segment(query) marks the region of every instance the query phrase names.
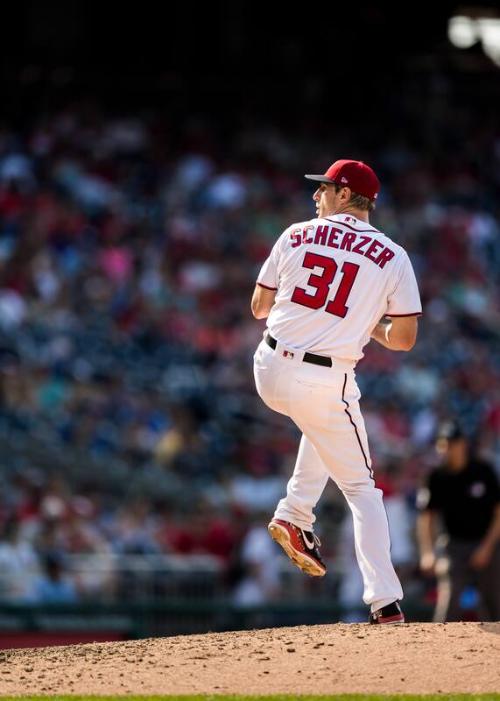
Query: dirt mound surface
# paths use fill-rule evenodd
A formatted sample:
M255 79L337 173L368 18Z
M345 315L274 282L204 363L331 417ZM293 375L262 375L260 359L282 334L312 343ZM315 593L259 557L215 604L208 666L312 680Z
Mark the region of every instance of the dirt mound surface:
M0 652L0 694L58 693L63 694L172 694L204 693L289 694L381 693L500 692L500 623L437 623L377 626L362 624L335 624L291 627L143 639L136 641L85 644L60 647L17 649Z

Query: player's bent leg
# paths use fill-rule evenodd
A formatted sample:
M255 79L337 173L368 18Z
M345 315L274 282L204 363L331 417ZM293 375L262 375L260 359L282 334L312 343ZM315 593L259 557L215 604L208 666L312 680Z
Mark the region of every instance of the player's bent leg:
M293 473L287 485L287 496L280 500L274 514L274 518L290 521L296 525L308 531L312 530L316 517L313 512L329 479L329 473L311 442L306 435L302 434L297 457Z
M312 576L323 576L327 570L319 551L320 540L312 531L312 523L315 519L312 510L320 496L328 479L328 475L318 460L317 455L313 455L307 461L299 457L297 470L300 474L299 480L305 480L309 485L308 492L304 499L300 499L299 484L297 484L297 473L290 481L287 496L292 498L286 504L282 503L279 511L268 525L269 534L280 545L291 560L303 571ZM260 344L254 356L254 375L258 394L268 407L278 412L290 416L290 375L296 363L284 363L279 361ZM309 474L309 466L313 469L314 475ZM316 477L320 478L320 483L316 484Z

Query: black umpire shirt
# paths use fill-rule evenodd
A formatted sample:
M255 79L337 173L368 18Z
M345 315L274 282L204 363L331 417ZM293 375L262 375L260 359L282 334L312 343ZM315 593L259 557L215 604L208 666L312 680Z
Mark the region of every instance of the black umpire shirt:
M417 495L417 507L420 511L431 510L441 514L445 528L450 537L465 540L479 540L484 536L492 522L496 504L500 503L500 488L497 476L488 463L477 459L470 459L465 468L459 471L453 471L444 464L430 472Z

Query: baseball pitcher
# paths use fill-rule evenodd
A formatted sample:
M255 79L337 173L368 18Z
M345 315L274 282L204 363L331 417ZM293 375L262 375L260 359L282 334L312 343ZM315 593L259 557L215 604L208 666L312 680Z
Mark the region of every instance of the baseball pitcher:
M369 214L374 208L381 184L373 170L362 161L338 160L322 175L304 175L320 184L312 196L316 204L316 218L291 224L278 238L258 275L251 303L253 317L267 320L267 327L254 354L254 374L257 392L268 407L291 418L302 432L296 463L284 498L280 500L268 528L270 534L297 566L311 576L323 576L327 569L318 549L322 544L313 530L315 507L330 476L347 499L353 517L356 555L364 583L363 601L370 606L369 623L404 623L404 616L398 601L403 598L402 587L391 562L389 530L381 491L375 484L367 436L359 404L360 394L354 370L371 338L393 351L410 351L417 337L417 319L422 313L419 290L409 256L403 248L369 223ZM389 323L379 322L384 316L390 317Z

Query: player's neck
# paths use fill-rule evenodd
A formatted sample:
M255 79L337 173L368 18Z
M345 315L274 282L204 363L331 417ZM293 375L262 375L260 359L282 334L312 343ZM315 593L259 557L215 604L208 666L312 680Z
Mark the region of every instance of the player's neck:
M367 210L361 210L356 208L348 207L345 209L343 209L333 212L326 216L329 216L341 214L351 215L358 219L367 223L369 223L369 214Z

